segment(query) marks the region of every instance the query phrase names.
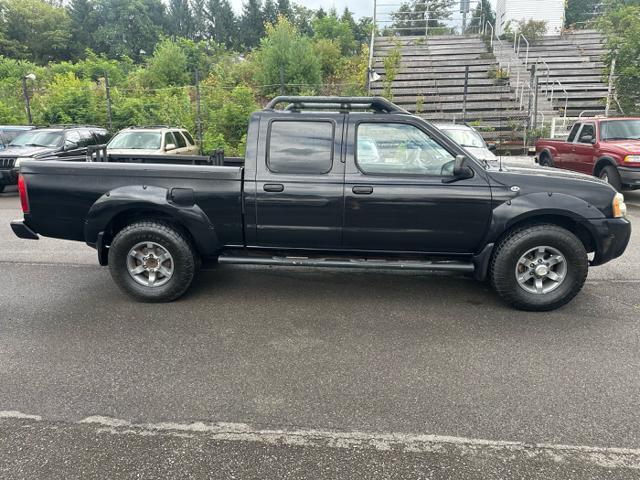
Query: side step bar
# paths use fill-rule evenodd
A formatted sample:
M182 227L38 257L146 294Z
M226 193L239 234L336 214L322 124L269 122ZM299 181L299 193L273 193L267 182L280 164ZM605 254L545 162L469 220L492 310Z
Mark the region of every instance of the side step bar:
M275 256L271 257L263 256L227 255L223 254L218 257L218 263L227 264L267 265L312 267L379 269L413 270L426 271L474 272L474 266L473 262L465 262L454 260L412 260L348 259L300 257L289 256L281 257Z

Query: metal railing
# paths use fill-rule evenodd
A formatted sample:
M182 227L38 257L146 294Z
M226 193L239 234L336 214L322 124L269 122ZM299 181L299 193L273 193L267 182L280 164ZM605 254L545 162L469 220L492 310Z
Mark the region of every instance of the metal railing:
M525 60L525 68L529 67L528 66L530 44L529 42L523 34L519 33L518 35L516 55L519 57L521 48L521 44L520 40L523 39L526 43L527 46Z

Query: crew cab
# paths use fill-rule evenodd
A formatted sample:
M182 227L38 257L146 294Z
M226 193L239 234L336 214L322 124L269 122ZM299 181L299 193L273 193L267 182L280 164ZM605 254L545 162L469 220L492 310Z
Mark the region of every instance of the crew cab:
M18 135L0 152L0 192L8 185L15 185L17 181L19 168L21 162L28 159L49 160L56 158L74 160L84 160L89 147L106 143L109 138L108 130L94 126L51 126L43 128L32 129Z
M198 163L201 158L176 156L173 163L149 164L141 157L130 162L23 162L18 186L25 218L10 223L17 237L38 240L39 235L85 242L96 249L100 265L107 265L118 287L136 299L148 302L177 300L189 287L202 258L217 259L217 263L459 272L490 280L497 293L513 306L530 310L550 310L569 302L583 287L589 265L598 266L623 254L631 233L623 196L605 183L584 175L548 169L518 169L476 159L437 128L380 97L277 97L250 118L243 166L216 166Z
M635 189L640 188L640 118L586 118L574 123L566 141L547 139L540 139L536 144L537 161L540 165L556 167L592 175L608 182L619 192L624 188Z

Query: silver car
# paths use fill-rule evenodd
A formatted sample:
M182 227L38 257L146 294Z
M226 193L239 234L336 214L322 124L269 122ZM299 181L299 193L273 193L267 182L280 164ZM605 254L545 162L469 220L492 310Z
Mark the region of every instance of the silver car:
M193 138L187 130L179 128L167 127L129 127L118 132L106 146L108 154L120 154L124 155L137 154L166 155L199 155L199 150Z
M494 161L498 159L493 152L496 148L495 144L487 144L481 135L473 128L467 125L461 124L436 124L436 127L439 129L455 142L464 148L476 158L480 160Z

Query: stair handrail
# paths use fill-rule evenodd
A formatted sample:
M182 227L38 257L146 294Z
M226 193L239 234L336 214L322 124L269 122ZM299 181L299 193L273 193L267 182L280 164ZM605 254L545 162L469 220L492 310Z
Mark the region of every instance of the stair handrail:
M537 66L538 64L542 64L545 66L547 73L546 72L545 89L545 96L548 97L549 95L548 88L550 77L550 68L548 64L545 60L538 57L536 61L536 71L538 71Z
M566 89L562 83L559 80L555 79L552 84L552 89L550 101L553 105L554 94L555 88L555 84L558 84L560 88L564 91L565 97L565 102L564 113L563 117L566 118L567 114L568 104L568 100L569 98L568 93Z
M523 39L526 43L527 47L526 51L525 64L525 68L529 67L528 66L530 44L526 37L521 33L518 34L517 48L516 53L519 57L521 47L521 43L520 40Z

